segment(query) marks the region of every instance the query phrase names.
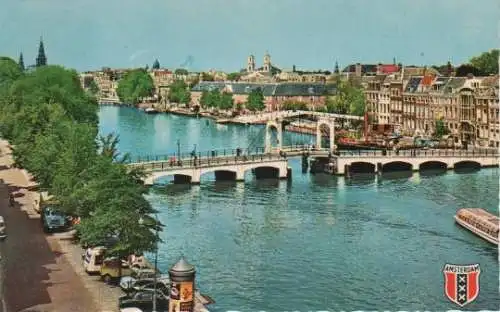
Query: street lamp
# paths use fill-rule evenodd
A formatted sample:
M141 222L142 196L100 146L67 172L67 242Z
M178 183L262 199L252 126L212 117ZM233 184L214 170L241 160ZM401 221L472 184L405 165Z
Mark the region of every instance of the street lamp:
M177 155L180 162L181 157L180 152L180 141L178 138L177 143L177 151L178 155Z
M157 270L158 248L158 242L159 238L158 233L159 223L158 218L156 213L155 216L155 250L154 263L153 292L153 299L152 297L153 303L152 312L157 312L157 277L158 273ZM139 219L139 223L140 225L144 225L145 221L141 216Z

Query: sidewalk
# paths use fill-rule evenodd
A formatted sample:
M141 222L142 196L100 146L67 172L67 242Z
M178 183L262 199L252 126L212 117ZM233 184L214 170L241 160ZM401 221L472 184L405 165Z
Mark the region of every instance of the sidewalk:
M9 236L2 246L2 258L4 274L4 296L10 311L66 312L71 311L80 312L118 312L117 304L118 298L122 293L119 287L111 287L98 280L100 277L90 276L83 272L81 261L81 254L83 250L77 245L72 244L64 233L47 236L43 233L39 222L40 216L33 208L40 195L32 187L36 185L26 171L11 167L12 161L11 152L7 141L0 139L0 178L5 184L0 183L0 213L6 220ZM8 204L8 191L13 193L16 203L12 209Z

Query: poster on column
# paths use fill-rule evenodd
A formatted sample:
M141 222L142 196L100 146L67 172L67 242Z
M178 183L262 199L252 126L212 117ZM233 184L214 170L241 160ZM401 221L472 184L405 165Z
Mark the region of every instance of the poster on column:
M180 305L178 301L172 300L169 303L169 311L174 312L180 312Z
M180 312L191 312L193 307L193 282L183 282L181 283L180 292Z

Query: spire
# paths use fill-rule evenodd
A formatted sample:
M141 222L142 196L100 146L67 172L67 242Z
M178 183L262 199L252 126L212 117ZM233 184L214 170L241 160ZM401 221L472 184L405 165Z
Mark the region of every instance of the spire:
M47 59L45 53L43 41L43 39L44 38L40 37L40 41L38 55L36 59L36 67L38 67L47 65Z
M159 59L155 59L154 64L153 62L152 69L155 70L160 69L160 64L158 60Z
M339 65L337 61L335 63L334 73L338 74L339 72Z
M21 51L19 58L18 64L21 71L24 71L25 69L24 61L23 59L23 55Z

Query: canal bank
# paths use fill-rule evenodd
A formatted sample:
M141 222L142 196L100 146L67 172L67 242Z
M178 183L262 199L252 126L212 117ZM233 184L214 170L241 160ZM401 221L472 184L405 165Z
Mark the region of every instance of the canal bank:
M424 310L449 310L457 307L444 296L442 270L445 263L467 264L481 263L481 293L469 309L495 309L498 305L498 253L497 249L454 224L453 217L458 208L480 206L494 213L498 207L498 169L488 169L460 174L449 172L437 174L398 174L349 179L320 175L301 174L300 160L290 162L294 177L292 181L253 180L251 174L247 175L244 183L215 183L213 174L204 175L199 186L168 185L154 186L147 198L157 210L160 221L165 224L159 256L160 269L165 270L182 254L197 265L199 287L216 300L210 311L359 310ZM181 151L220 149L264 145L262 126L219 125L210 120L168 115L147 115L134 109L113 107L100 107L100 133L117 132L120 136L119 150L136 155L171 154L177 150L179 140ZM283 135L284 145L289 145L309 137L287 132Z

